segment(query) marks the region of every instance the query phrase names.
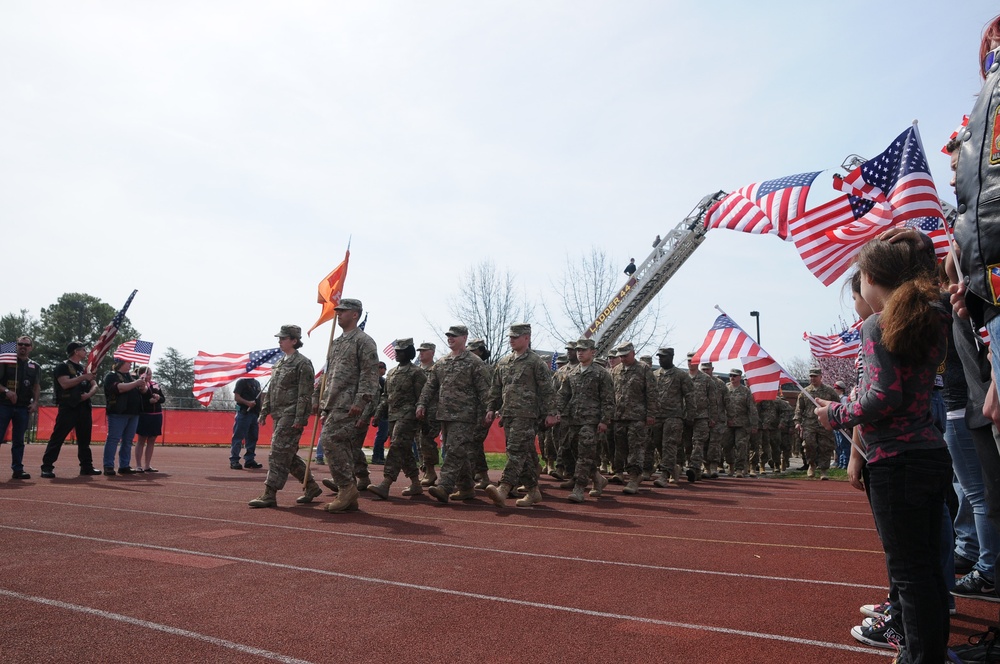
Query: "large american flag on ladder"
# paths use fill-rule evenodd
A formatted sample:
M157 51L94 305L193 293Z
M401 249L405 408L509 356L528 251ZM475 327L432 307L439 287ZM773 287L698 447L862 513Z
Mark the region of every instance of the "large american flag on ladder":
M812 183L821 172L809 172L748 185L728 195L709 208L704 223L706 229L723 228L753 234L773 234L788 240L788 219L804 214L808 192Z

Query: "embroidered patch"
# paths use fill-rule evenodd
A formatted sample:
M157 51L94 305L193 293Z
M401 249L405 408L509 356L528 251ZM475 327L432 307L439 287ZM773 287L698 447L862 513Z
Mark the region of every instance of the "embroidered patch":
M1000 117L1000 106L995 111L991 121L992 125L991 134L992 135L989 162L992 166L1000 164L1000 123L997 122Z
M1000 283L1000 264L995 264L987 266L992 302L995 305L1000 305Z

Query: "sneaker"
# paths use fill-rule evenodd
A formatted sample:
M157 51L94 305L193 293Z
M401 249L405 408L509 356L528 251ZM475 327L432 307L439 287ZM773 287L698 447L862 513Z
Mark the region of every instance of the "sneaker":
M258 463L254 461L249 461L244 463L244 468L251 469L259 469L263 467L262 464Z
M955 576L964 576L974 570L975 561L970 560L956 553L954 557Z
M968 645L955 646L951 651L963 662L1000 662L1000 629L990 626L986 632L971 635L968 639Z
M872 604L862 605L860 608L860 612L864 615L875 618L883 618L888 617L891 605L887 599L886 601L880 604Z
M905 643L903 635L893 627L893 620L876 620L872 625L867 627L860 625L851 628L851 635L858 641L867 645L890 650L900 650Z
M951 590L951 594L957 597L963 597L977 599L994 602L1000 602L1000 596L997 595L993 580L988 579L980 574L978 570L974 570L956 582L955 588Z

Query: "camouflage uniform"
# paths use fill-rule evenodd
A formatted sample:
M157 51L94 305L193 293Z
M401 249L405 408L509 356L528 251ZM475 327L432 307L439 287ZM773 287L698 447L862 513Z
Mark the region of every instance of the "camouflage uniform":
M327 370L325 390L319 409L324 421L320 438L333 481L341 488L354 484L357 455L360 451L358 429L362 428L366 432L371 415L372 402L379 394L377 347L373 339L358 327L337 337L331 344L327 360ZM348 414L351 407L358 407L363 413L353 416ZM363 418L365 411L369 412L368 419Z
M728 432L725 401L726 389L726 383L713 375L704 374L709 380L709 404L710 420L709 439L706 454L706 460L711 467L714 463L716 468L722 465L722 446Z
M656 380L650 367L642 362L637 361L628 367L624 362L613 369L612 374L616 400L614 423L615 454L616 458L627 455L624 465L624 470L634 476L642 473L644 451L649 432L646 420L648 416L655 416L657 395Z
M508 460L500 482L511 486L523 485L530 490L538 485L538 459L535 442L540 420L546 416L556 414L555 392L552 387L552 375L547 364L529 348L521 354L511 353L502 358L495 367L487 410L499 413L505 433Z
M692 423L692 448L690 466L696 469L700 469L702 463L718 463L717 458L713 459L709 454L710 424L714 424L718 419L718 414L715 409L715 404L711 401L712 378L697 369L692 377L692 386L691 397L687 402L688 418Z
M416 404L426 380L424 372L409 361L390 370L386 377L386 388L381 398L378 415L380 419L387 418L391 426L390 445L383 471L383 476L393 482L399 477L400 469L413 483L418 481L418 470L411 449L411 443L417 430Z
M485 423L486 405L484 401L477 414L476 427L474 434L474 441L472 452L473 457L471 462L473 471L475 475L483 475L487 474L489 469L488 462L485 455L485 441L489 434L491 426ZM493 369L490 365L484 362L480 370L487 382L488 387L492 383Z
M803 394L799 394L796 405L794 417L795 423L800 426L805 449L805 455L804 459L812 469L817 469L825 473L829 468L830 462L835 446L835 440L832 431L825 429L819 422L815 414L815 408L810 400ZM839 397L832 387L825 384L815 387L810 384L803 389L817 399L823 399L839 403Z
M302 483L305 478L306 464L297 454L301 436L310 416L314 386L314 369L309 359L296 351L280 359L273 368L268 391L264 393L259 418L261 422L269 414L273 420L273 430L265 485L276 491L283 488L289 474Z
M795 431L794 430L794 408L781 396L775 401L779 416L778 427L780 454L780 470L787 470L789 467Z
M439 465L439 454L436 440L442 429L441 423L437 418L437 401L428 405L424 419L418 424L419 440L419 446L422 464L428 468ZM422 365L418 366L424 373L426 382L430 377L434 364L426 366Z
M556 468L568 478L577 464L577 454L575 433L572 428L576 425L575 419L565 413L561 415L560 422L553 427L553 432L557 450L556 461ZM559 368L553 375L553 389L557 393L566 381L571 373L580 367L579 363L569 363Z
M656 397L655 412L656 422L652 428L651 445L646 448L648 457L644 459L643 468L644 474L652 471L653 458L652 451L657 449L661 455L659 468L662 474L673 475L679 456L683 456L682 436L685 422L690 416L688 412L688 402L692 399L693 383L687 371L675 366L670 368L659 368L653 372L656 382ZM703 454L698 450L696 459L692 458L692 467L700 468Z
M725 456L730 463L731 469L738 473L743 473L747 472L749 435L758 425L758 413L750 389L743 385L734 386L730 383L726 387L725 401L726 405L727 432L724 447Z
M778 470L780 465L780 438L777 430L779 415L776 400L766 400L758 403L758 410L760 421L761 444L760 457L758 463L761 474L766 472L765 466L769 461L773 469Z
M489 383L482 369L484 363L479 357L466 350L457 356L450 354L437 361L432 367L417 404L429 413L434 405L448 448L436 485L449 494L457 488L461 491L473 490L472 458L478 417L488 396Z
M575 485L585 489L596 468L598 449L598 425L602 423L609 427L614 410L614 386L610 372L593 362L588 368L578 364L565 378L559 392L560 412L568 414L574 423L571 432L571 437L575 439L577 450L577 459L574 475Z

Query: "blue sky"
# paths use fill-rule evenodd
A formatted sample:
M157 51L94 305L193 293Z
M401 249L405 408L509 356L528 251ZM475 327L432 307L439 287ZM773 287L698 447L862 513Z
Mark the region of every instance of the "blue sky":
M361 298L370 312L369 330L380 348L396 337L438 340L427 321L450 324L447 303L467 267L487 259L516 274L529 299L553 305L565 261L601 245L621 264L646 255L653 237L674 227L705 194L793 173L829 168L814 185L810 206L833 197L828 178L851 152L872 157L917 118L939 190L950 201L948 160L939 150L981 87L976 65L981 27L997 12L995 2L965 2L958 17L953 3L645 2L87 3L43 2L8 4L0 13L0 82L6 92L0 111L0 210L16 247L4 252L9 286L0 297L0 311L40 310L68 291L85 291L117 306L138 287L129 318L159 352L172 345L184 352L239 352L270 346L281 323L310 326L318 314L315 284L342 259L350 236L352 255L346 295ZM659 296L664 340L683 352L697 347L721 307L751 330L750 309L761 311L762 345L781 361L808 354L802 331L824 333L852 313L837 284L826 289L806 271L790 243L715 230ZM329 328L322 327L303 351L321 365ZM537 333L536 347L562 342Z

